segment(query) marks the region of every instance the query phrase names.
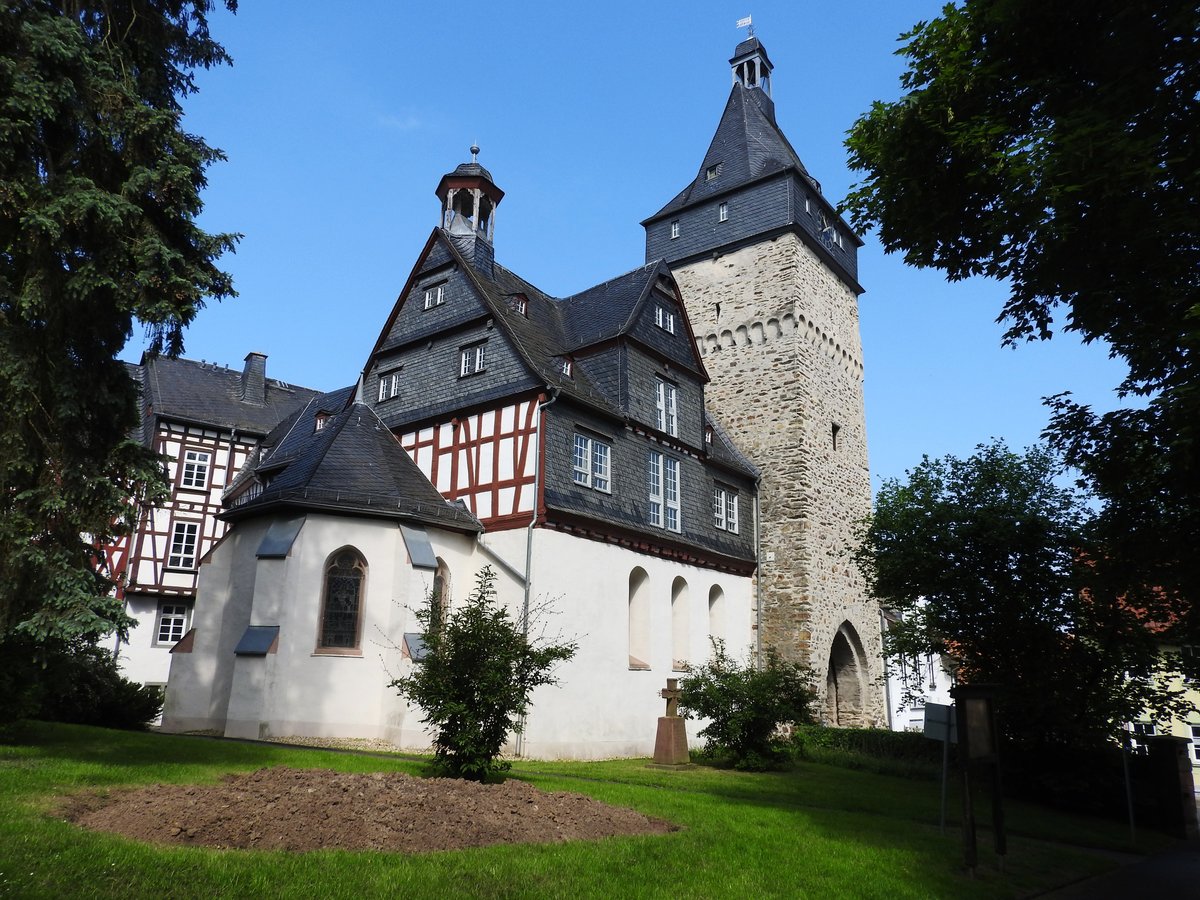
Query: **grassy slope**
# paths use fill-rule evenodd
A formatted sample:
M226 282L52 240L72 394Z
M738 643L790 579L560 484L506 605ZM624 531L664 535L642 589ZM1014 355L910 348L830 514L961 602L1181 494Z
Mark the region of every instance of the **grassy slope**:
M52 816L57 797L75 791L144 783L217 781L224 773L280 764L357 771L385 770L420 771L419 762L162 735L146 735L34 723L8 735L0 746L0 896L230 896L264 894L274 897L355 896L399 893L408 897L634 896L645 897L969 897L973 899L1019 896L1110 866L1104 858L1019 836L1012 838L1004 874L998 872L987 833L981 834L981 868L975 881L963 875L957 833L938 834L936 785L813 765L784 774L759 775L699 768L680 773L649 770L639 760L598 763L520 763L514 773L548 790L573 790L685 825L674 835L543 846L498 847L406 857L394 854L331 852L296 854L151 847L108 835L85 832ZM1014 832L1122 847L1121 828L1014 806L1007 810Z

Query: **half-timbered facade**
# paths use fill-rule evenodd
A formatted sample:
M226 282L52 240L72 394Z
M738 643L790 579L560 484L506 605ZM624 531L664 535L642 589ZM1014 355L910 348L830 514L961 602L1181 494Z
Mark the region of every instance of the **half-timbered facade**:
M141 388L142 410L141 440L162 456L171 493L168 504L138 510L136 529L107 551L108 572L117 583L118 596L124 600L126 612L137 621L127 640L114 647L124 674L135 682L166 685L170 659L169 650L190 628L196 595L197 575L201 559L224 534L228 526L218 518L224 491L266 434L281 419L313 398L315 392L266 378L266 355L250 352L241 371L206 362L148 356L130 369Z
M743 655L754 642L755 497L757 474L704 408L705 373L675 280L664 264L647 264L571 297L553 298L495 262L491 240L501 192L474 161L445 177L437 190L443 208L352 389L323 396L277 427L227 492L224 517L235 526L201 569L201 607L188 638L175 649L165 729L216 728L234 736L332 735L387 738L406 746L428 745L417 712L386 692L388 674L403 670L419 627L413 611L434 586L450 605L465 596L484 565L496 572L498 594L518 618L548 602L555 631L579 640L580 652L560 670L561 687L538 690L520 750L528 755L594 757L649 753L664 679L707 657L714 637ZM349 634L375 634L374 653L364 637L328 647L321 636L334 587L321 581L329 569L362 573Z

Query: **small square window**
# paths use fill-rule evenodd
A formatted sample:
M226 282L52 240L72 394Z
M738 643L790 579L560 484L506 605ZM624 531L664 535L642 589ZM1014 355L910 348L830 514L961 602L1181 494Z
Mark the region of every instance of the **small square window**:
M514 311L522 315L527 315L527 308L528 304L527 297L523 294L513 294L508 297L508 305Z
M671 239L677 239L680 235L680 222L677 220L671 222L670 229L670 235Z
M721 169L721 164L718 163L707 167L705 174L706 181L713 181L720 175Z
M165 603L160 605L154 638L154 643L158 645L173 644L179 641L187 630L189 609L188 605L182 604Z
M315 426L315 431L320 431L325 427L330 416L326 413L322 412L316 415L314 420Z
M460 378L485 370L485 354L486 342L461 349L460 360Z
M424 297L424 309L427 310L443 304L445 299L445 292L444 294L445 283L430 286L425 290Z
M380 402L390 399L399 395L400 391L400 378L401 370L397 369L381 374L379 378L377 401Z
M183 469L180 480L180 487L203 490L207 486L211 460L211 452L190 449L184 451L183 462Z
M656 325L661 328L672 334L675 333L675 313L660 304L656 308Z
M195 522L176 522L173 528L167 563L168 567L190 569L195 567L199 525Z
M718 216L719 222L724 222L728 220L728 206L727 202L720 202L718 209Z
M560 370L562 375L569 378L573 378L573 361L568 358L564 358L561 362Z

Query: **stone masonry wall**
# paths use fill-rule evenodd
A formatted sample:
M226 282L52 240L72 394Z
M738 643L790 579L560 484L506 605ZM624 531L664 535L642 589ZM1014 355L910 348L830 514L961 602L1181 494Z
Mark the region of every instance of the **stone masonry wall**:
M776 647L785 658L809 663L824 688L832 644L840 628L862 651L855 675L863 706L842 724L877 724L885 721L878 607L867 595L852 554L856 530L870 510L870 485L866 443L857 298L794 234L785 234L770 240L674 270L711 380L706 403L742 449L762 471L759 582L762 598L761 645ZM854 695L844 684L838 694Z

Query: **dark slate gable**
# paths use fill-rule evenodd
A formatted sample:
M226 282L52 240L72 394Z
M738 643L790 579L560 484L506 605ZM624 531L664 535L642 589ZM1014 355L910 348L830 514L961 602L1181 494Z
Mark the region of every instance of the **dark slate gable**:
M253 465L253 477L265 484L260 491L245 491L223 515L229 519L237 519L284 507L293 509L320 510L410 520L465 531L480 531L480 523L459 505L446 502L412 461L391 432L366 404L349 403L319 430L315 427L318 409L337 404L351 389L347 388L312 403L289 423L286 433Z
M316 391L289 385L276 379L263 378L260 383L264 394L243 400L243 373L214 364L185 359L145 356L141 363L143 401L149 415L227 430L236 430L246 435L264 436L282 419L317 395Z
M727 251L786 230L799 234L857 293L863 292L857 281L857 249L863 243L822 195L819 183L811 176L775 120L773 103L763 90L735 83L709 148L693 181L656 213L642 222L647 234L646 259L664 258L671 263L702 258L709 253ZM726 219L721 221L719 206L726 203Z

